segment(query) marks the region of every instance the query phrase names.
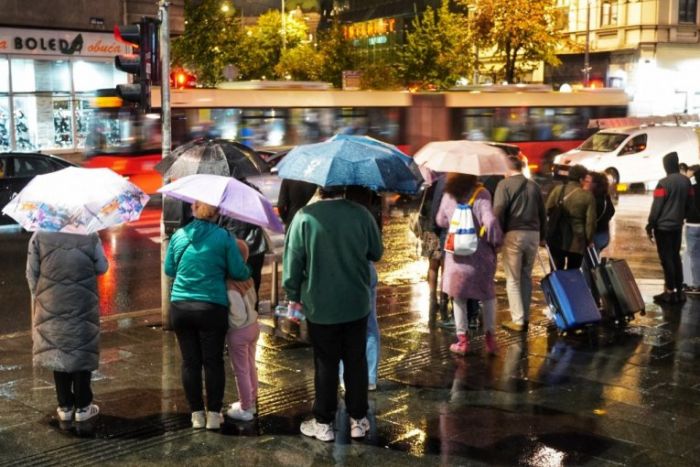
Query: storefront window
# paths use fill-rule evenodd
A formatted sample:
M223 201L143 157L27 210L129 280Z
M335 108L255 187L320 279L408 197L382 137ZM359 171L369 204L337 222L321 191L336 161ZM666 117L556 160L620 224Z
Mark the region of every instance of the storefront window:
M10 117L9 98L5 97L0 97L0 151L6 151L10 149L11 142L10 139L10 131L11 126Z
M116 70L113 62L93 62L81 60L73 62L73 70L74 88L75 92L89 92L98 89L114 88L118 84L127 82L127 78L125 73Z
M9 92L9 63L7 59L0 57L0 93L5 93Z
M12 59L11 63L12 69L12 80L13 92L71 92L69 62L65 60L44 60L22 59Z
M73 147L73 138L71 114L72 110L70 95L26 95L14 97L15 142L17 150L25 151L50 148L63 149L69 149Z

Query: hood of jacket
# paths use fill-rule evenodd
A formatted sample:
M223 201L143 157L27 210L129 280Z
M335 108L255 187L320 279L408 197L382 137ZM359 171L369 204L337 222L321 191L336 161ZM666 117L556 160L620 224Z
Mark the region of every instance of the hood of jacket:
M679 165L679 160L677 152L671 152L663 157L663 165L666 173L670 175L671 174L680 172Z

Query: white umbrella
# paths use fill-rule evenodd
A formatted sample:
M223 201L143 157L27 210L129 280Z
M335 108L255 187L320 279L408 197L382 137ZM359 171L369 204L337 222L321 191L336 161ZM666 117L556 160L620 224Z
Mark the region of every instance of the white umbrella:
M454 172L479 176L488 175L499 175L506 174L508 169L506 153L499 148L484 143L465 140L458 140L454 141L442 141L428 143L415 154L414 159L419 166L427 168L437 172Z
M123 177L107 168L92 169L69 167L52 173L36 176L1 211L16 220L24 229L31 231L48 231L87 234L116 225L138 219L150 197Z

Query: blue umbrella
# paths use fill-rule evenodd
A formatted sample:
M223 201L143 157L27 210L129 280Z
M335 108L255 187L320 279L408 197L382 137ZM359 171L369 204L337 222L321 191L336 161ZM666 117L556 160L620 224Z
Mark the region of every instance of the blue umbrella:
M313 183L324 187L350 185L360 185L375 191L388 191L401 193L414 194L419 190L422 180L417 168L411 159L395 147L371 138L343 135L337 135L330 140L320 143L298 146L291 150L278 166L280 177Z

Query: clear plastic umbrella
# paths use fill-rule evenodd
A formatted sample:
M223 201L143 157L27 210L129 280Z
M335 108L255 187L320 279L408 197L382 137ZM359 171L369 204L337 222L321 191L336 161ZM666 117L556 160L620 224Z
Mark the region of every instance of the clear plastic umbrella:
M14 198L2 209L3 213L13 218L25 229L31 231L46 231L88 234L113 226L138 219L150 197L123 177L107 168L92 169L69 167L52 173L37 176Z

